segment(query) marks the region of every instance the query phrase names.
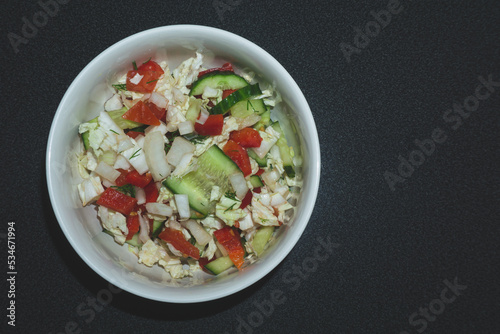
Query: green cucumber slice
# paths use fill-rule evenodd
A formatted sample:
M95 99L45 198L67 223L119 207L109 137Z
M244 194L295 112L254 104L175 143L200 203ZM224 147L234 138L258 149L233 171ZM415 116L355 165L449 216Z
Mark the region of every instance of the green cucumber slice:
M252 150L247 150L249 157L253 159L258 163L259 167L266 167L267 165L267 160L266 156L262 158L261 158Z
M248 100L239 102L230 109L231 115L237 117L243 118L255 113L259 115L263 114L267 109L262 99L246 99Z
M253 127L254 129L259 130L263 129L270 125L271 122L270 117L270 110L268 109L261 114L260 113L261 118Z
M274 231L275 227L273 226L261 226L256 232L253 239L252 244L254 250L257 255L260 256L264 250Z
M253 187L256 188L263 187L264 185L260 177L256 175L252 175L249 179L250 182Z
M244 114L247 113L246 117L254 112L253 103L247 103L247 101L250 97L260 95L262 94L258 84L246 86L234 92L221 101L210 110L210 114L224 114L231 109L232 116L241 117L245 117ZM237 113L241 114L243 115L234 115L232 107L237 107ZM240 106L235 106L238 104Z
M202 100L193 97L188 98L190 99L189 103L190 103L189 107L186 113L186 120L188 120L192 122L196 122L196 121L199 116L201 108Z
M170 176L162 183L168 188L176 194L187 194L191 208L204 216L215 210L215 201L210 201L212 187L215 185L219 186L221 193L225 193L233 189L229 180L229 176L240 171L239 167L219 148L215 145L213 145L197 159L198 168L180 178Z
M215 275L217 275L228 269L233 266L233 263L229 257L230 256L224 256L226 257L221 257L215 260L210 262L205 265L205 268L212 272Z
M219 89L226 90L231 89L233 90L242 88L248 85L247 81L242 77L237 75L232 72L226 72L214 71L203 76L193 83L189 96L194 96L203 94L205 87L210 87L214 89Z
M156 220L153 221L152 235L152 239L153 239L157 238L159 234L160 234L163 229L164 223L164 221Z
M291 178L295 177L295 172L292 157L290 153L290 147L289 147L283 131L280 126L279 122L273 122L272 126L274 130L280 133L280 137L276 143L279 149L285 172Z
M122 129L130 129L140 127L144 124L132 121L122 118L122 117L128 110L127 106L122 108L117 110L109 111L108 113L109 115L116 124Z

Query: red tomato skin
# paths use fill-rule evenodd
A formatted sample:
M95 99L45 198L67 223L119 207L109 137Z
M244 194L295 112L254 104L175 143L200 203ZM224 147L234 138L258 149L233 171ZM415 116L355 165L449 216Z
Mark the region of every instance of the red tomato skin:
M126 182L138 187L143 188L148 185L151 181L152 177L150 173L145 173L144 175L140 175L136 170L133 170L126 175Z
M239 131L232 131L229 138L233 140L243 147L245 148L256 147L260 147L262 140L262 139L258 131L252 128L247 127Z
M170 228L166 228L163 232L160 233L158 237L163 240L172 244L173 247L182 253L187 255L197 260L200 258L199 249L197 248L184 238L184 236L181 231Z
M221 66L223 67L218 68L214 68L203 71L202 71L198 74L198 78L199 78L206 74L216 71L227 72L227 71L234 72L234 70L231 63L226 63Z
M244 256L245 252L241 243L240 236L237 230L233 229L227 226L223 228L214 232L214 235L219 242L226 249L231 260L235 265L239 270L244 262Z
M135 198L124 194L112 188L107 188L101 195L99 199L97 200L97 204L103 206L121 213L125 215L129 215L134 208L137 202Z
M249 190L243 199L240 206L240 209L245 209L251 202L253 195L251 190Z
M216 115L209 115L208 119L206 120L204 124L196 123L195 124L195 131L199 134L205 136L213 136L220 135L222 132L224 122L222 114L218 114Z
M140 101L130 108L124 115L123 113L122 118L136 122L148 125L154 125L156 126L161 124L160 122L153 113L144 102Z
M159 193L158 189L154 181L153 181L149 183L144 189L146 196L146 203L156 202L158 198L159 194Z
M138 70L147 71L151 71L156 72L160 76L164 74L164 72L159 64L154 61L150 60L149 60L138 67Z
M138 137L140 135L144 135L144 133L136 131L129 131L125 134L128 136L134 139Z
M122 169L118 169L116 170L120 172L120 175L115 181L116 186L120 187L125 185L127 184L126 177L127 173L128 175L128 171Z
M235 162L243 173L245 177L251 174L252 171L250 161L246 150L234 141L230 139L225 145L223 149L224 153Z
M153 103L149 102L146 103L147 106L156 117L159 120L165 120L166 112L166 108L160 108Z
M233 89L227 89L229 90L224 90L222 95L222 99L224 99L231 94L236 91L237 91L237 89L231 90Z
M126 221L129 232L126 238L126 240L130 240L139 230L140 226L139 219L137 212L131 212L131 214L127 216L127 217Z

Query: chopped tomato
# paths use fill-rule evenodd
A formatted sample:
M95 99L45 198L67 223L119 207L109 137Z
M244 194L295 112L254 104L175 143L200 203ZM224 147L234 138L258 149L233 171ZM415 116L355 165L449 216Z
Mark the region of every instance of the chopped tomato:
M137 202L135 198L124 194L112 188L107 188L101 195L99 199L97 200L97 204L119 212L127 216L134 208Z
M154 61L150 60L148 60L148 61L139 66L138 69L140 71L151 71L156 72L160 76L165 73L164 72L159 64Z
M120 175L115 181L116 186L120 187L125 185L127 184L126 177L126 176L129 172L125 170L121 169L118 169L116 170L120 172Z
M231 260L235 265L239 270L244 262L244 256L245 252L241 243L240 236L237 230L233 229L227 226L223 228L214 232L214 235L218 241L226 250Z
M245 177L251 174L252 170L249 158L246 150L237 143L231 139L228 140L223 149L224 153L235 162L243 173Z
M260 147L262 140L262 139L258 131L252 128L248 127L238 131L232 131L229 138L233 140L243 147L247 148L252 147Z
M166 108L159 108L156 104L149 102L146 103L147 106L156 117L159 120L165 120L166 110Z
M139 218L137 212L131 212L127 217L126 221L127 227L129 232L126 238L126 240L130 240L139 230L140 225Z
M209 270L205 268L206 265L211 262L215 260L217 258L213 257L211 260L207 260L209 259L205 257L198 259L199 263L199 264L203 271L205 271L205 272L213 275L213 273Z
M140 101L130 108L124 115L123 113L122 118L130 120L136 122L149 125L160 125L160 122L147 105L144 102Z
M247 207L251 202L253 196L252 195L252 191L249 190L243 199L240 206L240 209L243 209Z
M231 94L236 91L238 90L236 89L227 89L229 90L224 90L222 95L222 99L224 99Z
M255 175L259 176L263 174L265 170L261 168L259 168L259 169Z
M163 240L169 243L176 249L182 253L187 255L197 260L200 258L200 252L198 248L197 248L184 238L184 236L181 231L170 228L166 228L163 232L160 233L158 237Z
M259 188L254 188L253 191L255 193L261 193L261 187L257 187Z
M146 197L146 203L156 202L158 198L159 194L159 192L155 182L150 182L144 189Z
M216 115L209 115L207 120L206 120L204 124L196 123L195 124L195 129L198 134L205 136L211 136L220 135L222 132L224 122L222 114L218 114Z
M143 64L137 69L132 70L127 73L126 86L127 90L142 93L151 93L154 89L158 80L165 73L161 68L156 62L150 60Z
M138 187L143 188L148 185L151 181L152 180L152 176L150 173L146 173L142 175L141 175L135 170L133 170L126 175L126 182Z
M199 78L204 75L215 71L219 71L223 72L228 71L234 72L234 70L231 63L226 63L221 66L223 67L218 68L214 68L203 71L202 71L198 74L198 78Z
M144 135L144 133L136 131L129 131L125 134L128 136L134 139L138 137L140 135Z

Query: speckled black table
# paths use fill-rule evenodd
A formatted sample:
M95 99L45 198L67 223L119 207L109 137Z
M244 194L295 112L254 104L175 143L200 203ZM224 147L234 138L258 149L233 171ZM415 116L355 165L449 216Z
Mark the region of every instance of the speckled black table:
M499 254L499 213L500 1L254 1L242 0L186 1L81 1L55 0L27 1L4 0L1 4L1 104L1 181L2 197L0 229L1 333L445 333L500 333ZM321 187L315 211L302 239L280 266L256 284L235 295L214 302L190 305L175 305L149 301L124 292L114 292L103 306L103 290L109 286L78 257L59 228L48 198L44 169L45 147L52 118L67 87L86 64L107 47L129 35L153 27L180 23L201 24L225 29L253 41L273 55L292 74L308 100L318 127L322 153ZM16 223L15 327L8 326L9 302L7 235L10 220ZM332 243L331 251L319 260L313 253L321 238Z

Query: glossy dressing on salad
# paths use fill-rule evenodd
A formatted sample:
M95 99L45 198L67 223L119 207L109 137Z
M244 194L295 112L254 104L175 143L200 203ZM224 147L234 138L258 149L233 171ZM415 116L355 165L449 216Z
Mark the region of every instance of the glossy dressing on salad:
M280 95L271 86L261 91L261 85L254 80L254 74L235 70L231 64L227 63L218 68L204 68L202 54L197 53L173 70L164 62L157 63L152 58L140 64L133 62L129 71L111 85L115 93L105 104L100 116L80 125L79 130L84 148L78 159L78 168L83 180L77 187L83 206L94 204L104 232L137 256L139 262L149 267L157 265L164 268L174 278L190 276L199 269L217 275L234 266L240 270L263 254L279 227L289 221L295 190L301 186L294 164L294 151L288 144L280 124L271 120L271 109L280 102Z

